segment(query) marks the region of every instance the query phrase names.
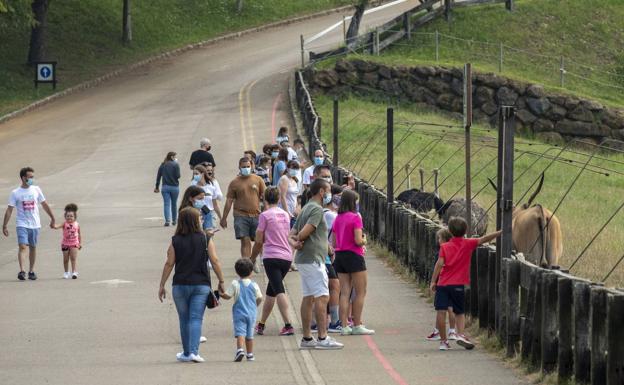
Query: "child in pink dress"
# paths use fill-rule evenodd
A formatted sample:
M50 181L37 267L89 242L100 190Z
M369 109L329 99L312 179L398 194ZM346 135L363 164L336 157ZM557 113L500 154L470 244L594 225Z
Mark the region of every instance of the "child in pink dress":
M63 257L64 273L63 278L66 279L78 279L78 273L76 267L76 262L78 254L78 250L82 248L81 244L82 240L79 223L77 221L77 212L78 208L76 204L71 203L66 205L64 217L65 217L65 223L55 226L56 229L63 229L63 237L61 247ZM71 273L69 270L69 263L71 260Z

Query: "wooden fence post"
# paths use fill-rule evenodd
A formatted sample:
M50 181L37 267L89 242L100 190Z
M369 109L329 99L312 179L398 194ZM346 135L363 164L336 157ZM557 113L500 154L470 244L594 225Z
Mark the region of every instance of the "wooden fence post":
M477 251L477 263L478 285L479 294L478 292L479 327L485 330L488 326L488 307L489 303L488 294L488 260L489 250L486 248L479 248Z
M492 250L489 250L488 255L488 322L488 326L491 333L496 330L497 323L496 304L496 288L497 284L496 279L496 252Z
M522 327L521 336L522 341L521 348L521 357L523 362L530 363L533 342L534 326L534 317L536 308L537 284L537 279L538 269L527 265L525 265L528 270L529 281L527 293L527 310Z
M470 276L470 289L471 287L470 296L470 304L471 302L470 315L475 321L479 314L479 303L478 305L479 297L479 291L477 256L478 250L473 253L471 257Z
M507 357L513 357L519 352L520 330L520 313L519 290L521 275L521 269L520 262L514 259L510 259L507 268L506 297L507 295L507 339L506 343L507 349Z
M404 27L407 39L407 40L411 40L412 36L411 25L411 15L409 12L405 12L403 16L404 17L403 24L404 22Z
M339 157L339 138L338 134L339 124L339 102L336 96L333 103L333 157L332 162L334 166L338 167Z
M607 314L607 293L604 287L598 286L592 286L590 294L591 307L591 317L590 321L591 327L591 385L604 385L606 382L606 362L607 340L607 324L606 320Z
M573 352L573 314L572 310L573 306L573 280L567 277L560 276L558 279L558 298L557 303L559 339L558 360L558 378L562 381L568 381L572 376L574 367Z
M608 327L608 350L607 373L607 385L619 385L624 384L624 328L621 326L624 319L624 295L609 295L608 300L608 315L607 319Z
M574 365L575 381L578 383L588 383L591 378L591 362L590 339L590 287L589 283L582 281L575 281L573 284L573 298L574 340Z
M512 0L505 0L506 9L509 11L513 11L514 9L514 1Z
M555 273L547 272L543 274L542 285L542 314L541 359L541 365L543 373L550 373L554 371L557 365L558 352L557 323L558 277Z
M394 112L393 108L387 108L387 129L386 133L387 141L387 184L386 182L387 190L386 192L388 200L388 203L392 203L394 200L394 135Z
M506 344L507 338L508 310L508 301L507 286L509 266L511 259L509 258L505 258L499 261L500 265L500 272L499 279L497 282L498 289L497 312L497 333L499 340L502 344Z
M449 23L451 20L452 0L444 0L444 8L445 6L444 12L445 18Z
M542 284L544 271L538 268L536 272L535 281L535 301L533 302L534 310L533 323L532 321L533 331L530 365L533 370L538 370L541 364L542 342L542 329L543 307L542 308L543 298Z

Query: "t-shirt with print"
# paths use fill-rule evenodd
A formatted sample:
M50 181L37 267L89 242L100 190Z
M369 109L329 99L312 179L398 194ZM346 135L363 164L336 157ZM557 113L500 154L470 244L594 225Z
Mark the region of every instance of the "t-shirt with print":
M227 198L234 200L234 216L257 217L260 213L260 203L264 194L266 187L262 179L258 176L253 174L248 176L238 176L233 180L230 183L228 187Z
M470 284L470 266L472 253L479 245L479 239L475 238L471 238L453 237L450 241L445 243L440 246L440 251L439 258L444 258L444 265L439 276L438 283L439 286L457 285L466 285Z
M324 264L325 259L328 249L328 232L324 217L323 209L320 204L315 201L310 200L304 207L297 219L294 228L299 233L307 223L316 228L303 243L303 248L297 251L295 258L295 263L300 264L308 264L315 263Z
M46 200L41 190L38 186L30 186L27 188L20 187L12 191L10 196L8 205L15 208L17 212L16 219L16 227L22 227L32 229L36 229L41 228L40 218L38 205Z
M288 240L288 236L290 231L290 215L285 211L278 207L273 207L260 214L257 229L264 232L263 253L263 258L274 258L292 261L292 251Z
M363 229L363 224L362 219L359 213L351 212L345 212L338 215L334 221L332 229L336 241L335 246L335 251L350 251L358 255L365 256L364 247L358 246L355 242L354 229Z

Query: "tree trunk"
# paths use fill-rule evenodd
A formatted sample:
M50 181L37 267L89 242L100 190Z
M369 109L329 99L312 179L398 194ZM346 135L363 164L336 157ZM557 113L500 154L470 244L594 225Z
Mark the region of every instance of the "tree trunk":
M244 1L242 0L237 0L237 11L239 14L242 13L243 9Z
M28 58L28 63L32 64L36 62L44 60L46 53L47 38L46 34L47 26L47 14L49 6L49 0L33 0L31 7L35 23L31 29L31 34Z
M131 7L130 0L123 0L123 22L122 39L123 43L128 44L132 41L132 27L130 7Z
M351 22L347 31L347 35L346 39L347 43L347 46L351 46L357 39L359 33L359 29L360 25L364 12L366 8L366 3L362 3L355 6L356 11L351 20Z

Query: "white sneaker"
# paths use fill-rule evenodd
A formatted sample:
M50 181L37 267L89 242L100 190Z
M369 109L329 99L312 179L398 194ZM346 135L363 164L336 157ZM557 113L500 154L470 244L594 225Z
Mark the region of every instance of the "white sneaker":
M70 279L71 275L69 272L64 272L63 277L63 279Z
M205 343L207 340L208 339L204 336L200 336L199 342L201 343Z
M440 341L439 350L444 351L450 350L451 348L450 343L449 345L448 341Z
M190 357L190 360L197 363L202 363L206 361L201 357L201 356L194 354L191 353L189 357Z
M308 341L302 338L300 344L300 349L314 349L318 345L318 341L317 340L313 338L312 340Z
M452 331L450 331L448 335L448 340L457 340L458 338L458 336L456 332Z
M260 272L260 268L259 268L257 260L256 261L253 265L253 269L254 273L259 274Z
M334 350L341 349L345 346L343 344L337 341L328 335L324 340L319 340L316 346L315 345L315 349L322 350Z
M188 356L184 355L184 352L179 352L181 353L177 353L176 356L177 361L184 362L190 362L191 360L190 356Z
M73 272L72 275L72 279L77 279L78 277L78 272Z
M375 334L375 331L371 329L367 329L364 325L357 325L359 326L354 326L352 329L352 335L371 335Z
M466 336L462 334L458 334L456 340L457 344L463 347L468 350L472 350L475 346L475 344L469 340Z

